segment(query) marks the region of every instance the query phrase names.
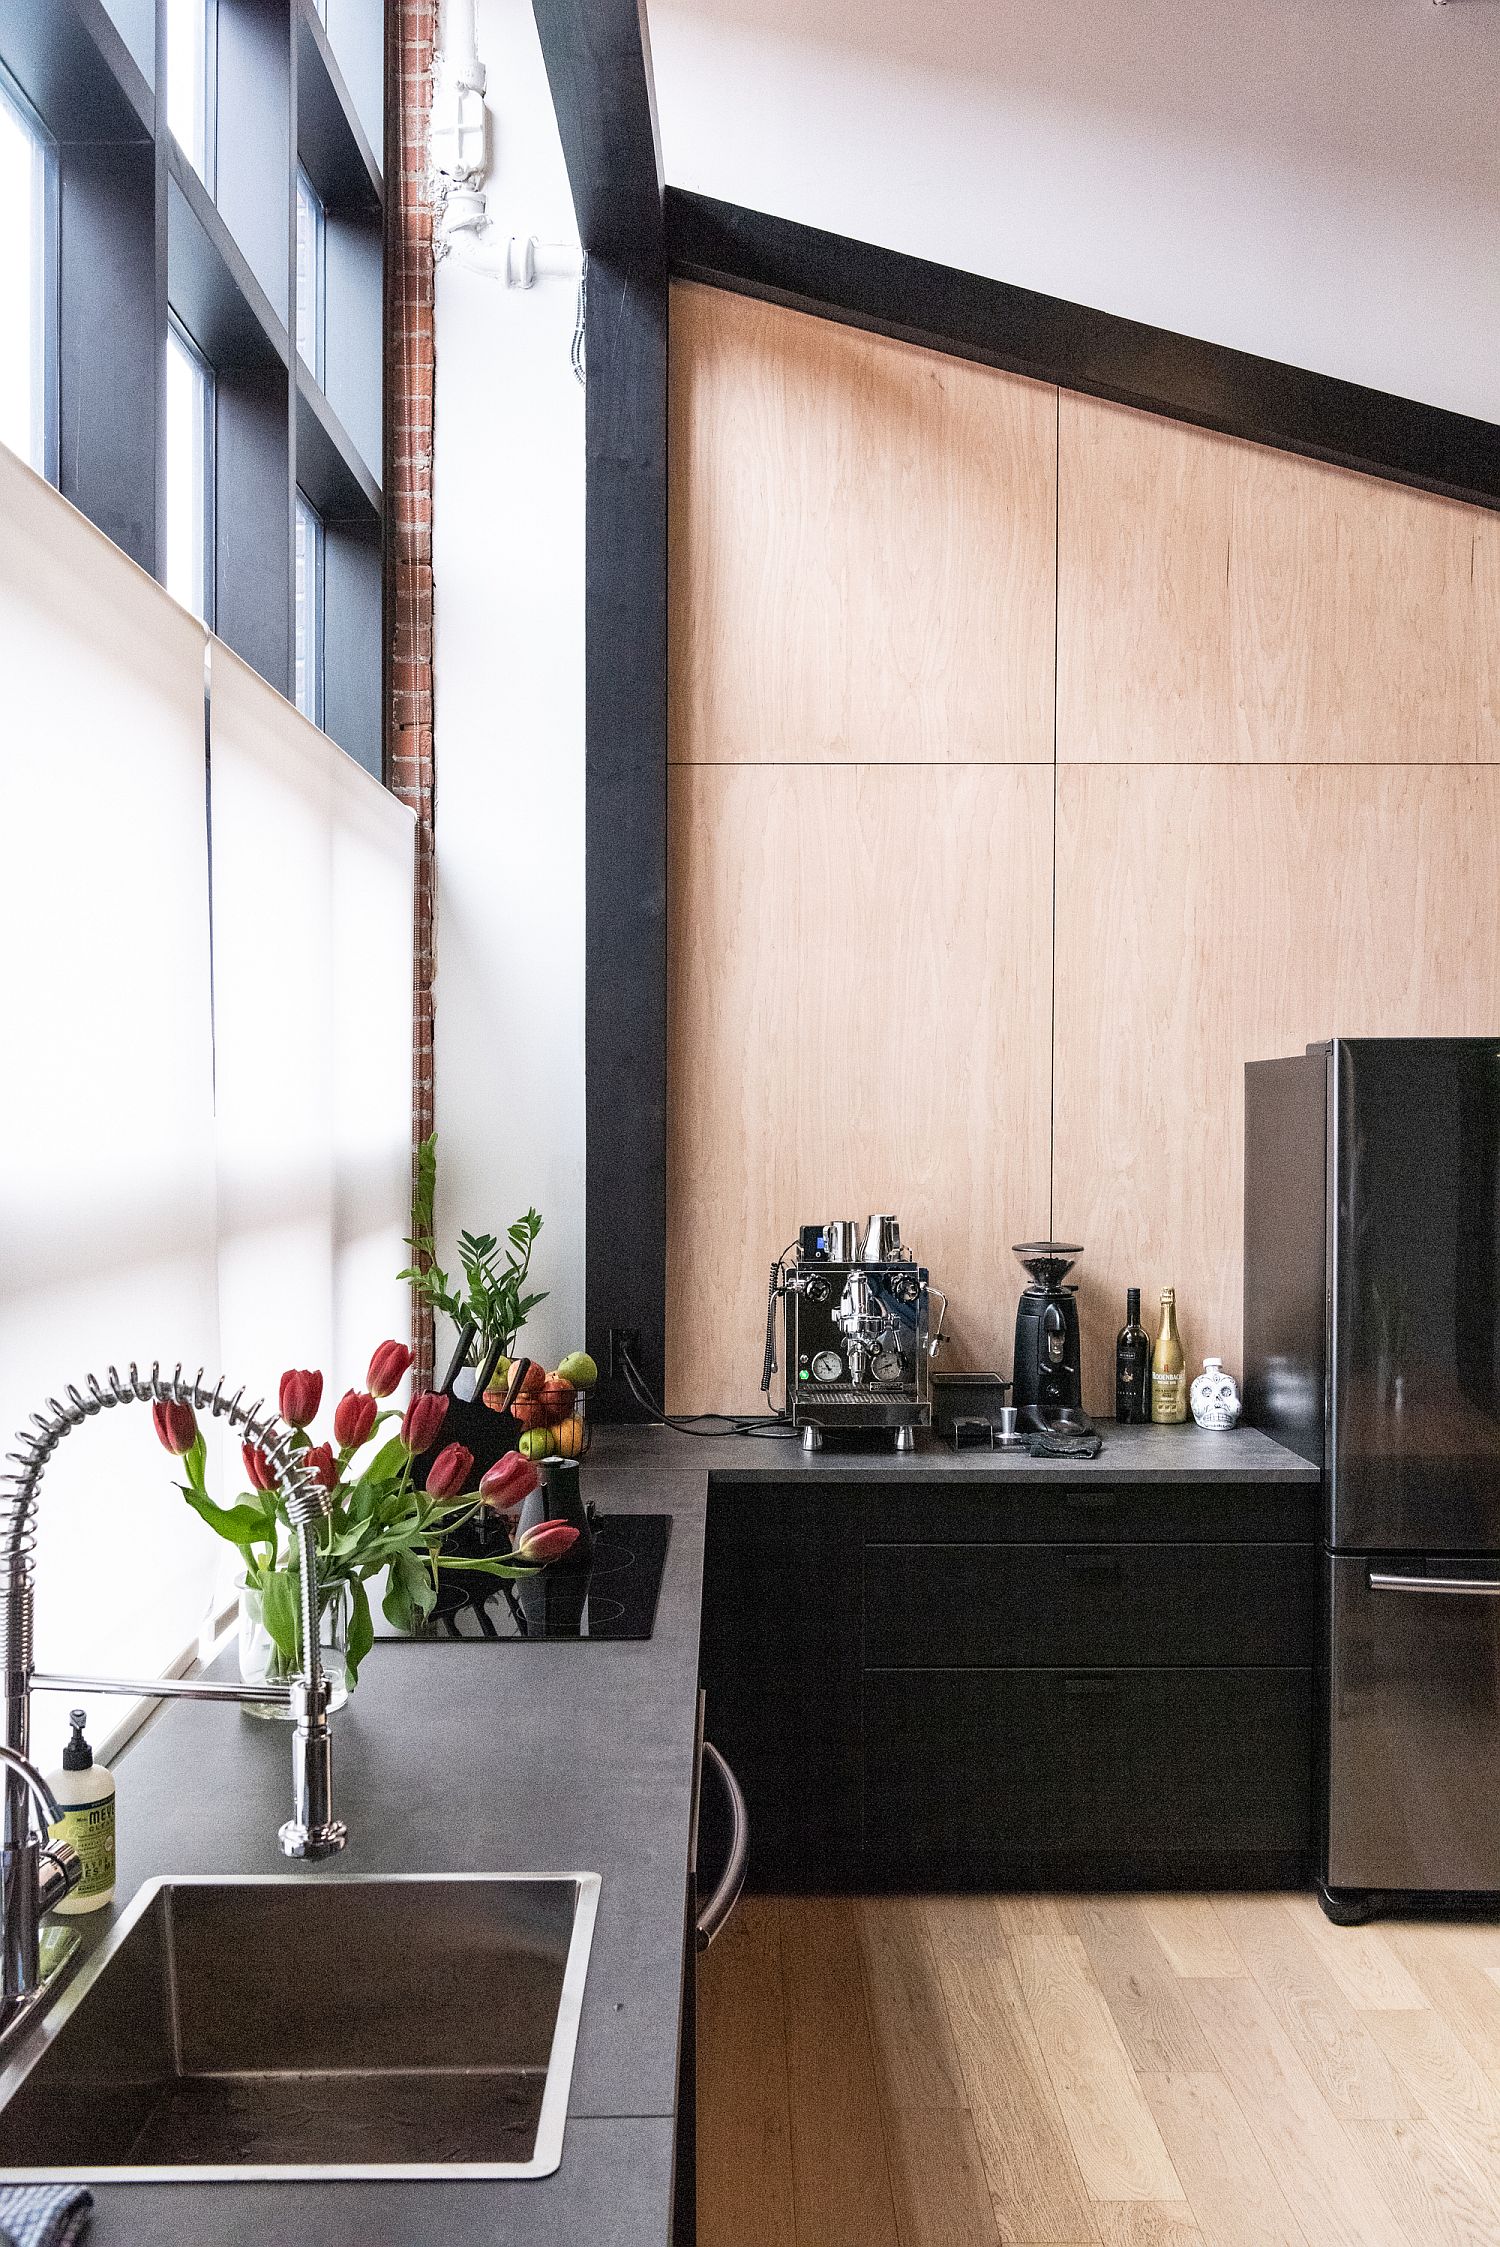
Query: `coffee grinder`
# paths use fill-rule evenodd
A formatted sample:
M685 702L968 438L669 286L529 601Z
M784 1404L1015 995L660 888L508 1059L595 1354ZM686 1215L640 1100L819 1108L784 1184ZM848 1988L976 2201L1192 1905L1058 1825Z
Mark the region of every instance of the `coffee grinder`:
M1018 1302L1013 1369L1013 1395L1021 1428L1043 1433L1064 1421L1069 1427L1088 1426L1082 1411L1080 1332L1076 1288L1065 1283L1074 1262L1082 1252L1081 1244L1043 1241L1015 1245L1014 1250L1029 1278Z

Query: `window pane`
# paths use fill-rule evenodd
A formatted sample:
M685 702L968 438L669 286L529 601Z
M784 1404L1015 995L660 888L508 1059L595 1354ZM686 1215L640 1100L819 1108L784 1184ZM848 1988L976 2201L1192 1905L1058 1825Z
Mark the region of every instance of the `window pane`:
M166 408L166 587L173 596L201 619L210 620L212 577L210 558L212 466L212 379L207 366L174 324L168 332Z
M209 180L209 118L208 81L209 73L208 0L166 0L166 98L168 127L202 178Z
M221 1355L235 1377L273 1395L284 1365L321 1366L329 1376L324 1405L360 1380L376 1340L405 1331L410 1301L396 1281L410 1198L413 817L326 738L313 733L248 666L217 643L212 648L212 861ZM266 1025L296 1020L296 1096L267 1097Z
M0 439L39 473L46 469L46 151L41 140L0 88Z
M321 384L324 379L324 307L325 303L324 230L324 207L306 172L299 167L296 186L296 336L298 352Z
M322 521L299 490L296 506L295 555L295 699L297 708L316 725L323 725L323 575L324 549Z

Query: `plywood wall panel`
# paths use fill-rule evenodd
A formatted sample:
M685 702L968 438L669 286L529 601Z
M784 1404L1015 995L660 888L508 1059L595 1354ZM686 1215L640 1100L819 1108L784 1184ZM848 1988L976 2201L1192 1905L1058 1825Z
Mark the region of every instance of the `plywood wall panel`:
M1052 757L1057 393L1049 387L715 289L679 282L671 300L671 756L675 762L1048 762Z
M1476 514L1474 524L1474 602L1477 615L1485 623L1479 637L1477 692L1478 700L1478 734L1483 754L1490 759L1500 758L1500 513Z
M1494 870L1500 863L1500 768L1184 767L1140 765L1062 769L1058 800L1055 1216L1059 1234L1087 1244L1080 1266L1089 1402L1110 1407L1112 1350L1128 1283L1142 1284L1149 1314L1161 1284L1174 1283L1192 1369L1212 1350L1240 1370L1243 1065L1332 1035L1485 1034L1500 1026L1500 915L1494 908Z
M1017 1275L1008 1244L1047 1225L1080 1239L1090 1403L1106 1409L1125 1284L1178 1285L1189 1351L1240 1358L1243 1063L1338 1034L1493 1030L1500 1021L1500 517L1002 375L714 290L673 288L668 1395L680 1409L755 1407L767 1263L802 1220L892 1207L954 1301L955 1363L1009 1365ZM1056 909L1053 959L1053 689L1056 693Z
M1007 1244L1046 1228L1048 1182L1052 771L1038 767L681 766L671 773L668 1334L667 1394L674 1410L757 1408L767 1265L803 1221L890 1209L951 1300L956 1364L1009 1364L1015 1285Z
M1499 525L1481 510L1064 392L1059 423L1058 749L1063 762L1476 762L1500 758L1500 606L1493 593Z

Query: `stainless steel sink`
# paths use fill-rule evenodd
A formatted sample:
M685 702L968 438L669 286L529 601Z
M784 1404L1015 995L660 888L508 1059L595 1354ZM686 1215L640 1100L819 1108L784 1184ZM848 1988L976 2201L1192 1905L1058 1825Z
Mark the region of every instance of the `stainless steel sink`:
M599 1885L596 1874L510 1875L160 1880L147 1884L95 1957L56 1998L39 2030L41 2049L0 2074L0 2178L126 2180L545 2176L558 2167Z

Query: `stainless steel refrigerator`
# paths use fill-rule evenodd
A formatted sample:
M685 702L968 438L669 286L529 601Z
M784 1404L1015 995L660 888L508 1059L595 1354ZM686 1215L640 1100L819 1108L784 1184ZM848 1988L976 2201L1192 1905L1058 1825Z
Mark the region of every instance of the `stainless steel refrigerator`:
M1352 1922L1408 1897L1500 1898L1500 1037L1451 1039L1336 1039L1299 1057L1247 1066L1245 1121L1245 1417L1322 1467L1325 1547L1322 1898L1330 1917Z

